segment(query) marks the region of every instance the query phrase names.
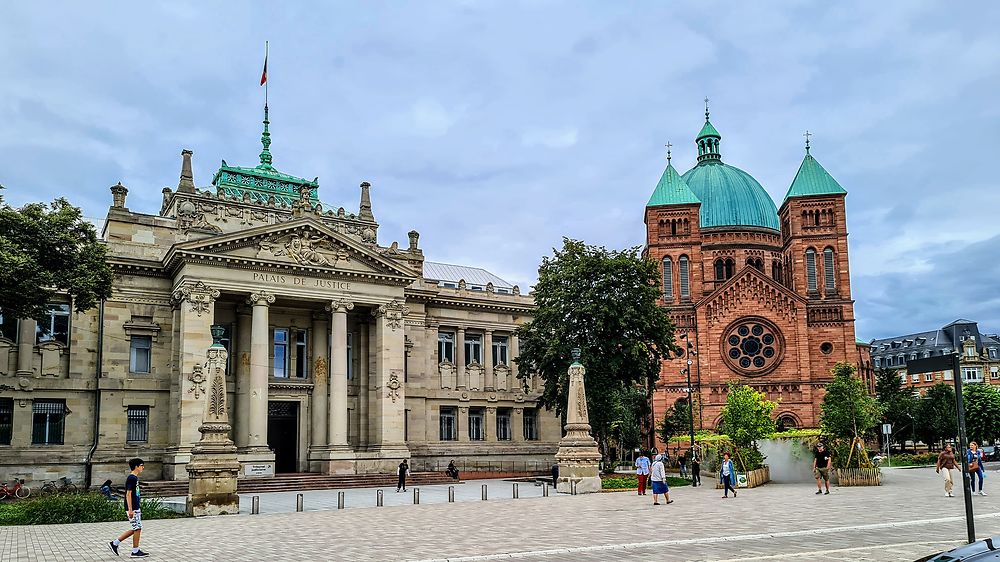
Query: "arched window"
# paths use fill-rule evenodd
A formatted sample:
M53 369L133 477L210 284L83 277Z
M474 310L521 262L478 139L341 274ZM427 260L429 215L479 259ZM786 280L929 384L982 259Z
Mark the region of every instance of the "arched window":
M778 260L772 260L772 278L779 283L782 283L782 263Z
M725 279L729 279L733 277L735 273L735 261L731 258L725 259Z
M814 249L808 248L805 255L806 260L807 292L817 292L817 274L816 253Z
M673 219L670 221L671 225L671 234L672 236L676 236L678 232L677 225L678 227L678 221Z
M834 263L834 250L830 247L824 248L824 266L825 288L828 293L833 293L836 289L836 279Z
M673 301L673 278L672 261L671 257L668 256L663 258L663 290L664 300Z
M690 294L689 285L689 269L688 256L682 255L679 259L679 271L680 293L681 298L689 298Z
M724 280L725 278L724 260L720 258L716 260L714 264L715 276L715 280Z

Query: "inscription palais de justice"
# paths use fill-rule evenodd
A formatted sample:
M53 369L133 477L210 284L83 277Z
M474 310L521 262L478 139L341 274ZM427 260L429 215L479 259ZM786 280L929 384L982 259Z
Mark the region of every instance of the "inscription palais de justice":
M327 279L322 279L290 275L253 272L253 281L256 283L264 283L288 285L300 287L346 290L351 290L350 282Z

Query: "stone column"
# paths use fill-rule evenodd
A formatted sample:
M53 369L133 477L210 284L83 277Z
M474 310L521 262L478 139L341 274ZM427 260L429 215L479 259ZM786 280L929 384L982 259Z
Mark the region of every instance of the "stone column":
M235 424L233 428L236 447L243 448L248 445L250 438L250 371L251 333L252 327L250 306L239 306L237 310L236 348L235 369L236 402L235 406Z
M268 449L267 438L268 396L268 375L270 359L269 316L269 305L275 301L275 295L261 291L250 295L249 302L252 306L250 386L250 429L248 447L255 449Z
M493 335L493 330L484 330L484 347L483 352L485 375L484 386L485 390L495 390L497 387L494 376L493 355L493 343L492 339Z
M462 406L457 409L457 414L456 425L458 433L458 441L462 441L465 442L470 441L469 431L470 427L469 418L470 412L470 408L466 406Z
M369 366L369 344L370 332L368 322L363 320L360 324L360 335L358 339L357 352L359 360L358 381L359 436L358 437L359 445L367 446L369 442L369 403L370 399Z
M494 442L498 442L497 419L497 408L492 406L485 409L485 418L484 422L485 428L485 435L486 441Z
M524 427L523 422L524 416L522 407L516 407L512 409L511 420L511 431L512 441L519 442L525 441L524 436Z
M16 376L28 376L33 375L33 369L32 365L33 353L36 338L37 322L33 319L20 319L18 333L18 350Z
M389 303L379 306L375 311L374 317L375 331L375 369L372 387L374 393L370 424L373 449L378 451L383 470L391 470L401 458L408 458L409 452L406 447L404 432L405 400L405 389L403 381L403 367L405 350L404 329L404 319L409 310L398 298Z
M456 333L455 345L456 369L456 389L464 389L468 388L468 382L466 370L466 365L467 361L465 355L465 328L457 328Z
M328 322L326 314L316 312L313 316L311 349L313 360L312 376L314 385L311 397L311 415L310 450L309 454L310 464L310 471L317 472L322 470L322 466L317 454L326 448L328 443L328 381L329 377Z
M354 304L346 300L334 300L325 308L332 313L332 320L330 330L331 353L329 427L328 443L331 449L348 450L348 425L347 342L347 313L354 308Z

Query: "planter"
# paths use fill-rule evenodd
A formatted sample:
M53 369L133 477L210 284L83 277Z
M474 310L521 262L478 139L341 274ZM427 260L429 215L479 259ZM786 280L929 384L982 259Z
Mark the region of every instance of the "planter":
M834 469L838 486L881 486L881 472L879 468L875 467L873 468Z
M766 466L744 473L737 472L737 477L736 488L752 488L760 486L769 482L770 478L769 467ZM717 482L716 489L723 489L722 484Z

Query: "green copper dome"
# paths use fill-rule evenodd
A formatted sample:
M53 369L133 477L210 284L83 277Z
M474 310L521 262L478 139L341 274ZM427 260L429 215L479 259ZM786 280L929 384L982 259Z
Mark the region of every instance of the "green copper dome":
M696 204L700 202L674 167L669 162L647 204L647 207L666 205L689 204Z

